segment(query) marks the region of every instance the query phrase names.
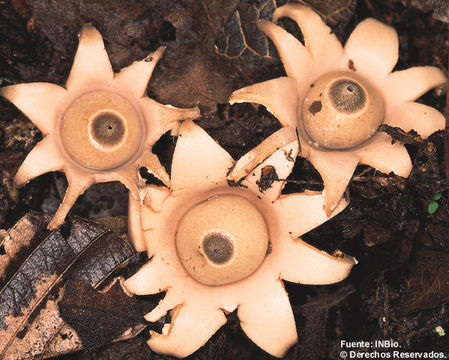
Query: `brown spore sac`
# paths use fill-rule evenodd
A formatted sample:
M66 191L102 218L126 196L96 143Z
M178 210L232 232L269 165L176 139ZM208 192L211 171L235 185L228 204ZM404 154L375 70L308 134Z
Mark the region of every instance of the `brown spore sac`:
M209 234L204 238L202 246L205 254L209 260L216 264L224 264L230 260L234 252L234 247L232 242L227 235L215 232Z
M113 146L118 144L122 140L125 133L125 128L122 120L117 115L110 113L100 113L92 122L92 135L97 142L101 145L106 146Z

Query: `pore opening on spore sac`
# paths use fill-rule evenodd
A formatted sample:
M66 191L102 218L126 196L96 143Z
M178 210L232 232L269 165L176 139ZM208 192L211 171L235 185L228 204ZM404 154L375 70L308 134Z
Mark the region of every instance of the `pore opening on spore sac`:
M97 115L93 121L91 125L92 129L92 134L95 140L99 143L105 146L113 146L119 143L123 138L125 131L123 120L118 116L110 112L105 112Z
M366 95L364 89L356 82L352 80L348 79L342 79L335 82L330 86L329 97L333 104L339 111L344 112L353 113L361 108L365 105L366 101Z
M212 263L219 264L223 264L227 262L232 258L234 251L234 246L232 241L229 237L224 234L216 232L214 232L206 235L202 243L202 248L205 254Z

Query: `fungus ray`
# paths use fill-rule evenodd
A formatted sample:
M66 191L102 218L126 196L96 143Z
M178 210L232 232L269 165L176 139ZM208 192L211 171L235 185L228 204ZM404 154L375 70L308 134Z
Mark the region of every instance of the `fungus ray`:
M145 240L143 235L141 217L141 202L133 197L130 193L129 195L128 206L128 229L129 233L132 243L137 251L140 252L145 251Z
M67 171L66 175L68 179L68 187L64 196L63 200L51 221L49 222L48 227L49 230L54 230L64 222L65 217L80 195L84 193L95 181L94 176L87 177L81 176L77 176L76 172Z
M121 87L127 88L136 98L140 98L145 95L147 86L155 67L160 59L166 48L162 46L157 49L157 50L150 54L145 59L135 62L127 67L122 69L118 74L115 74L114 83Z
M48 83L29 83L7 86L0 89L0 95L6 98L22 111L39 129L45 135L51 133L54 128L54 119L59 115L60 109L58 105L66 100L68 93L64 88L54 84Z
M320 174L323 180L326 197L325 208L328 216L338 204L346 189L346 188L359 161L359 157L352 152L334 151L325 152L323 157L323 151L309 148L309 153L308 158L312 164Z
M399 53L399 44L397 32L391 27L371 18L369 18L359 23L353 31L345 44L344 51L348 59L353 61L354 68L365 73L377 73L379 78L390 73L398 61ZM386 84L382 84L383 88L390 89Z
M177 135L178 129L176 125L180 120L194 120L200 116L200 112L198 108L179 108L168 105L161 104L150 98L145 97L139 100L142 105L142 109L144 117L147 121L147 125L150 130L148 133L149 138L146 140L149 142L154 142L153 138L157 139L171 128L172 130L172 135Z
M14 178L14 181L17 186L21 186L40 175L50 171L62 170L65 166L65 160L58 151L54 151L54 144L52 136L47 136L35 146L25 159L18 170Z
M158 157L153 153L152 154L151 149L146 149L139 159L137 160L138 168L144 167L152 174L162 181L165 185L169 186L170 182L169 176L164 168L160 162Z
M170 236L175 236L175 227L173 227L171 222L174 218L166 214L176 206L176 202L170 196L163 204L163 210L159 212L155 212L145 205L140 208L141 215L140 219L145 238L144 250L148 252L148 257L155 255L165 259L174 267L179 263L176 253L175 242L171 243L169 240ZM174 255L175 259L171 259Z
M302 81L306 78L310 77L310 67L313 67L313 60L310 53L308 51L295 37L279 26L269 21L261 20L258 24L260 30L264 32L273 42L277 48L287 75L295 78L300 81Z
M244 299L238 308L238 315L242 329L252 341L264 350L274 356L279 357L283 357L288 349L297 342L297 334L295 321L290 303L286 292L281 281L268 281L261 284L257 291L251 286L251 292L245 292Z
M185 303L175 308L172 313L172 321L169 326L167 334L157 334L153 332L151 337L148 341L148 345L156 352L167 354L178 357L186 357L205 344L212 335L221 327L225 324L227 320L222 310L217 309L209 306L204 301L197 301L199 302Z
M97 177L101 182L114 181L119 181L126 186L126 187L130 192L131 196L137 200L140 200L141 198L139 190L139 185L144 186L145 181L139 177L139 169L137 164L133 164L114 172L107 174L101 174Z
M156 226L160 221L161 223L160 216L163 215L159 212L156 212L151 209L147 206L143 206L140 210L141 212L142 230L145 231L155 231ZM150 257L152 252L152 250L149 255Z
M392 115L387 119L386 123L391 126L398 127L407 132L413 129L422 136L420 137L426 138L435 131L435 129L445 129L445 116L432 107L422 104L414 102L406 102L395 107L392 111Z
M292 239L289 237L284 237L278 246L278 250L282 252L282 260L279 265L281 269L281 278L285 280L302 284L326 285L338 282L346 278L356 262L353 258L345 255L342 257L332 256L325 252L317 249L306 243L300 239Z
M297 111L297 106L296 83L294 79L287 77L278 78L255 84L238 90L232 93L229 101L231 104L245 102L257 103L266 107L279 121L284 126L296 127Z
M296 4L290 3L276 9L273 17L273 21L277 21L283 17L289 17L296 21L304 37L305 45L310 52L315 62L318 61L321 67L327 63L335 64L335 59L339 57L343 54L343 49L340 42L330 28L324 23L319 15L310 8ZM331 57L326 55L332 53Z
M298 151L299 144L297 140L294 140L276 151L269 157L255 168L245 179L242 183L242 185L247 186L252 192L272 201L276 200L279 196L285 184L285 180L292 171ZM267 180L271 183L268 188L263 189L264 175L263 173L265 169L271 169L272 173L268 176L277 176L272 183L270 179Z
M204 190L219 183L226 184L226 176L234 162L231 156L222 148L202 129L191 121L185 121L180 125L179 136L173 157L172 166L172 189L175 191L180 189L184 189L201 184Z
M131 292L137 295L154 294L161 292L172 286L173 278L172 276L167 276L168 274L172 275L171 267L164 262L159 254L157 256L153 256L149 261L132 276L125 281L125 287Z
M382 86L388 89L388 96L392 98L388 100L394 105L402 102L413 101L432 89L439 86L443 86L447 81L446 75L438 68L430 66L423 66L419 67L414 67L399 71L396 71L390 74Z
M175 288L168 288L165 296L153 310L144 316L147 321L154 322L158 320L162 317L166 315L168 311L173 309L183 303L184 299L181 292L177 292Z
M291 194L282 196L273 204L281 223L280 227L291 239L295 239L300 236L310 231L316 227L322 224L345 209L348 203L344 199L340 201L337 207L333 211L329 217L324 210L325 200L324 196L320 193L312 192L302 194Z
M237 182L248 175L253 170L262 162L279 149L279 147L297 140L296 136L295 129L291 127L283 127L265 139L261 143L241 157L236 163L228 175L229 180ZM293 153L293 149L290 158L294 160Z
M392 143L391 137L383 133L379 133L369 144L362 148L357 150L357 154L359 155L361 163L371 166L387 174L393 171L397 175L404 177L408 177L412 168L412 163L409 155L405 147L400 143Z
M71 70L65 87L69 90L78 86L89 83L94 79L97 81L107 83L113 80L114 76L113 70L101 35L92 25L89 24L84 26L79 39L79 43Z

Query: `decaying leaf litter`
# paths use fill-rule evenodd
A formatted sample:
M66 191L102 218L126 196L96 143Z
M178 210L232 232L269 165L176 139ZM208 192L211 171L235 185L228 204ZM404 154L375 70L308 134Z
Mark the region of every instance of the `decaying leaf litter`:
M251 23L270 14L271 9L284 3L267 1L188 1L184 2L150 1L133 1L126 4L119 1L71 2L61 5L58 1L22 1L0 2L0 70L1 85L38 81L47 81L63 84L70 68L77 41L76 34L84 22L92 22L102 33L115 70L128 65L161 45L169 46L148 90L151 96L162 103L186 107L198 105L204 114L198 123L237 158L279 128L277 121L262 108L249 105L226 105L231 90L282 75L283 70L275 52L265 56L270 48ZM360 165L348 189L352 205L344 213L308 234L305 240L324 250L331 251L337 247L357 257L359 263L348 280L340 284L324 287L297 287L286 283L298 323L299 344L288 352L287 358L338 358L339 346L338 339L395 339L415 351L449 351L449 340L435 331L438 326L448 327L449 321L444 305L448 298L447 253L449 249L447 187L444 177L443 134L437 133L424 142L412 133L404 134L394 129L384 128L395 140L405 142L414 160L413 174L407 179L379 173ZM446 24L434 18L446 20L444 2L366 1L338 1L340 8L326 9L320 1L310 2L323 16L341 39L345 39L360 19L372 16L395 27L400 36L401 55L399 68L426 64L447 67ZM12 186L12 177L23 159L40 138L39 132L12 105L1 99L1 163L0 220L2 228L8 229L30 210L54 212L65 189L64 178L58 174L43 175L19 191ZM117 224L115 231L127 232L122 222L127 210L126 190L115 184L101 184L88 191L77 204L72 214ZM247 339L239 328L235 315L231 313L229 322L193 358L269 358ZM94 358L165 358L150 352L141 335L127 342L111 345L95 352ZM285 191L321 189L321 178L306 161L299 161ZM167 169L176 139L166 135L156 146L157 152ZM444 111L445 97L430 92L422 98L424 102ZM223 50L222 43L231 39L234 53ZM301 36L291 23L284 21L284 26ZM439 205L430 215L428 205L434 201ZM67 358L79 359L85 355L75 354ZM7 273L8 279L17 273L17 269Z

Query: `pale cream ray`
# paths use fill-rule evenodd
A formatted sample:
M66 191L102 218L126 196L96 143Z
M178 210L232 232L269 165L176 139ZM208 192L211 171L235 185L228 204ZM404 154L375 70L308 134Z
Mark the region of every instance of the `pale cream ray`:
M330 215L333 210L338 204L343 195L357 165L359 161L359 157L352 151L323 151L312 148L310 148L308 159L320 174L324 182L325 208L327 214Z
M386 79L383 85L383 89L385 89L385 95L387 103L392 107L398 104L409 101L413 101L435 87L442 86L447 83L447 76L438 68L430 66L423 66L421 67L414 67L391 73Z
M226 184L226 176L234 162L231 156L202 129L191 121L184 121L180 127L180 131L172 162L172 189L175 191L182 189L187 190L191 187L197 186L201 184L203 190L220 185Z
M172 135L178 135L179 121L194 120L200 116L200 112L198 108L177 108L170 105L164 105L159 103L154 100L147 97L145 97L138 100L146 122L147 130L147 136L146 143L152 145L168 130L172 130Z
M278 243L276 244L280 259L279 263L280 265L281 277L285 280L302 284L311 284L316 285L336 283L346 278L356 261L352 258L346 255L342 255L342 257L332 256L311 246L300 239L294 239L287 236L279 239Z
M28 83L8 86L0 88L0 94L10 101L24 113L39 129L45 135L54 132L56 128L56 124L59 120L61 115L61 104L67 100L68 92L64 88L54 84L48 83Z
M392 71L398 60L399 54L399 45L397 32L391 27L372 18L368 18L358 24L345 44L344 51L348 60L352 60L355 69L359 70L363 73L370 74L374 77L384 77ZM386 85L384 85L387 90L388 88Z
M118 87L127 89L131 93L137 98L139 98L145 95L147 86L155 67L160 59L166 48L162 46L157 49L157 50L150 54L145 59L135 62L127 67L122 69L118 74L115 74L114 83Z
M157 352L179 357L185 357L193 353L206 343L209 339L219 328L225 324L227 320L222 311L202 301L197 303L184 303L173 310L172 317L172 322L168 330L168 334L159 334L153 333L148 343L151 349Z
M18 170L14 178L14 183L18 186L22 186L31 180L38 176L51 171L63 170L65 166L66 160L59 151L55 150L55 146L52 135L49 135L37 144L27 156Z
M357 150L357 153L360 158L360 162L373 167L387 174L393 171L397 175L405 177L408 177L412 168L412 165L410 157L404 145L398 142L392 144L392 140L390 136L384 133L377 133L371 142L363 148Z
M169 276L172 272L170 269L170 265L158 255L152 257L145 265L138 270L136 274L127 279L124 283L125 287L132 293L138 295L156 294L164 291L168 288L173 285L173 278Z
M291 127L283 127L277 131L261 142L261 143L241 157L235 164L228 176L229 180L237 182L241 179L246 176L259 164L266 159L280 148L296 140L297 139L295 129ZM290 157L294 159L291 155Z
M322 224L332 217L343 211L348 204L346 200L342 199L329 217L324 210L325 202L325 198L321 193L311 192L307 192L299 194L298 193L281 196L273 205L280 223L279 226L285 234L288 234L293 240L308 232Z
M166 200L170 197L171 191L169 188L160 186L153 185L149 184L151 185L146 185L145 190L146 193L142 203L147 207L154 212L158 213L162 211Z
M173 197L169 197L163 204L164 210L157 213L146 206L141 206L141 222L144 233L145 249L147 252L149 257L155 255L168 262L173 273L186 274L182 267L180 267L174 240L176 233L176 227L172 224L177 223L179 216L184 214L177 209L178 202Z
M343 49L341 44L332 30L326 24L317 13L308 7L300 5L296 3L290 3L276 9L273 16L273 20L276 21L282 17L289 17L297 22L304 37L305 46L310 52L315 63L320 67L324 66L327 67L332 64L334 65L343 55Z
M129 194L128 217L128 229L130 237L134 247L138 252L145 251L146 249L143 231L141 221L141 205L139 200L134 198L131 194Z
M149 146L141 155L137 161L138 170L141 166L147 168L149 172L155 176L160 180L166 185L169 186L170 184L170 179L165 169L160 162L158 157L150 151Z
M297 342L297 335L295 322L288 296L281 281L269 281L260 284L259 291L255 291L251 293L246 292L241 304L238 308L238 315L242 329L252 341L264 350L274 356L280 357L284 356L288 349Z
M144 186L144 180L139 177L139 171L138 167L136 163L130 164L123 168L116 171L104 174L98 174L96 177L97 182L101 182L118 181L122 183L129 190L132 197L138 201L141 201L142 199L140 188L142 186Z
M445 128L445 119L444 115L432 107L422 104L414 102L404 102L406 103L399 104L393 108L390 115L385 119L385 123L391 126L398 127L405 131L415 130L421 137L426 138L434 132Z
M264 32L271 39L275 45L281 58L283 65L288 76L294 77L299 82L307 82L311 75L310 73L314 68L313 60L311 55L301 42L281 27L269 21L261 20L258 24L260 30Z
M257 103L266 107L278 120L284 126L296 127L297 115L297 103L296 82L293 78L285 77L278 78L255 84L235 91L232 94L229 101L231 104L245 102Z
M94 176L86 177L85 175L77 176L78 174L74 173L70 170L66 172L67 179L69 184L62 202L59 207L52 219L47 226L49 230L54 230L64 223L65 218L69 211L75 203L79 196L85 192L94 182Z
M144 316L147 321L154 322L158 320L162 317L166 315L168 311L173 309L184 302L184 296L183 292L179 290L179 285L173 288L168 288L167 292L165 296L153 310L149 313Z
M284 146L275 152L260 164L251 172L248 175L242 183L245 186L253 193L272 201L276 200L279 196L285 184L285 180L291 172L293 168L297 154L298 154L299 144L297 140L295 140ZM261 177L264 172L271 172L272 175L274 170L279 180L273 181L268 189L261 191L259 184L263 181Z
M86 24L81 31L79 38L79 43L74 60L66 85L69 90L74 89L78 86L86 85L94 79L99 82L109 83L113 80L114 76L113 70L106 51L102 37L98 30L94 28L91 24Z

